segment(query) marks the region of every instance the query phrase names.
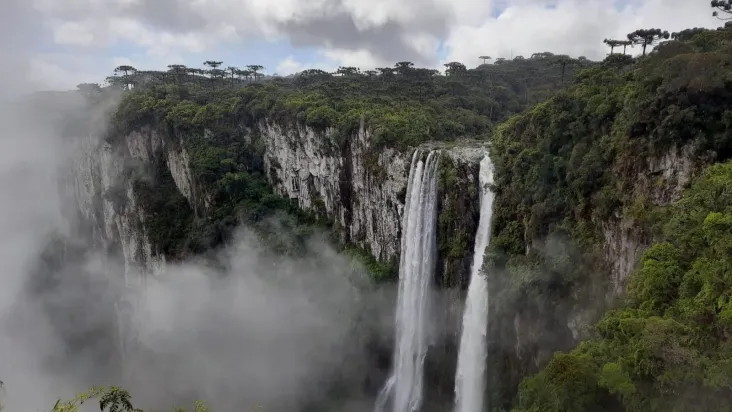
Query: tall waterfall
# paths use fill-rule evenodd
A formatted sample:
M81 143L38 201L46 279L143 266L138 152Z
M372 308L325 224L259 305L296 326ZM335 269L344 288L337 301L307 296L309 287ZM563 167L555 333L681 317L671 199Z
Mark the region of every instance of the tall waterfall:
M480 199L481 206L478 230L476 234L470 282L464 312L460 345L459 349L455 391L456 397L456 412L480 412L484 410L485 374L487 351L487 330L489 295L487 279L481 272L486 248L490 240L494 195L487 185L493 183L493 166L487 153L480 163L479 182L481 186Z
M423 394L423 372L427 349L427 323L432 280L435 266L436 242L435 238L436 206L436 175L440 152L433 151L428 154L426 161L421 160L421 154L418 149L413 156L409 177L403 222L399 276L399 286L396 313L396 339L392 374L380 394L376 404L376 411L385 411L390 401L392 412L411 412L420 410Z

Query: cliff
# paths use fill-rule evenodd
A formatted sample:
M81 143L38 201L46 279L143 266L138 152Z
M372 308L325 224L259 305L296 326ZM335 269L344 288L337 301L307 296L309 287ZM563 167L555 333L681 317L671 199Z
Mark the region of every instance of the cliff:
M486 264L492 272L491 289L498 296L491 302L491 334L501 338L491 344L492 407L525 410L599 410L607 406L612 410L635 410L611 406L629 401L608 394L601 381L590 389L599 396L581 408L571 403L576 397L574 374L584 361L589 375L601 376L617 366L602 364L619 358L624 376L630 376L639 390L655 378L622 361L621 355L588 353L581 341L612 342L629 351L635 350L614 340L613 329L604 319L620 322L616 316L629 315L622 322L645 322L614 308L631 306L642 311L649 302L635 307L638 291L665 290L661 284L646 284L635 291L636 296L628 299L628 285L641 274L644 253L654 244L668 238L669 213L687 201L681 199L688 186L712 164L730 158L729 124L725 121L732 99L723 69L731 64L728 50L704 48L697 41L712 39L719 45L729 43L729 30L704 31L691 42L678 41L661 44L653 53L638 61L609 58L601 66L584 72L581 81L562 93L501 125L492 139L497 191L494 238ZM575 349L570 356L588 356L583 360L554 352ZM662 362L671 369L675 361L670 357ZM559 379L556 370L571 370ZM549 392L555 401L540 397ZM559 383L546 384L555 377ZM523 380L536 372L536 377Z

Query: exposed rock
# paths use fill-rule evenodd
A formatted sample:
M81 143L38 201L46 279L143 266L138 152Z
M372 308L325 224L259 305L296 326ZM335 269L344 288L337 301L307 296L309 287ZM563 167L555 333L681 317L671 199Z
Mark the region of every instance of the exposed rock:
M145 212L139 205L130 181L123 179L124 169L124 157L116 153L110 144L99 140L93 136L86 136L77 140L76 156L72 160L66 182L75 197L77 208L76 212L81 218L80 225L91 231L90 237L100 250L109 251L118 246L124 259L125 275L125 282L129 284L140 282L140 274L156 274L164 267L165 257L157 252L150 242L144 223L146 217ZM140 144L143 139L139 133L127 139L127 147L139 160L146 160L150 158L149 146Z
M659 206L666 206L680 199L683 189L690 181L695 170L693 153L694 147L691 143L681 148L673 147L659 156L647 159L647 167L637 173L636 184L634 191L638 196L645 196L652 205ZM651 240L648 233L631 218L617 213L608 221L600 223L601 228L604 239L603 250L604 260L610 264L610 278L611 286L608 297L610 299L620 296L624 291L627 278L635 268L643 252L650 244Z
M411 152L402 152L389 148L379 149L377 154L371 146L371 132L362 126L347 142L344 148L339 148L333 140L333 130L318 132L311 128L298 125L285 126L269 122L261 122L260 128L266 144L265 167L269 180L279 194L296 200L303 209L319 212L321 207L342 231L342 240L363 247L380 261L398 261L400 250L401 225ZM477 165L484 153L479 142L470 147L456 146L424 145L425 150L441 148L448 157L461 163ZM477 185L475 177L471 173L466 177L468 184ZM465 198L466 202L477 202L477 193Z

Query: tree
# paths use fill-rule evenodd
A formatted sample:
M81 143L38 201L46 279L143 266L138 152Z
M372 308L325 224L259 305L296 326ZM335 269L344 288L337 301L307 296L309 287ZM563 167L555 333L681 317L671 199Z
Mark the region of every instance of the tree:
M178 64L174 64L166 66L168 67L170 72L171 72L175 75L177 84L178 83L180 83L180 76L187 73L188 68L184 65Z
M563 83L565 75L566 66L575 62L575 60L571 58L567 55L557 55L552 58L551 64L554 64L560 66L561 74L561 82Z
M629 40L624 40L619 43L623 46L623 53L625 56L627 46L629 46L633 47L633 42Z
M671 39L681 41L688 41L697 34L707 31L709 29L696 27L694 28L687 29L677 32L673 32L671 35Z
M632 46L633 42L629 40L622 40L604 39L603 42L609 46L610 46L611 50L610 54L612 54L615 47L623 46L623 54L626 54L626 50L627 46Z
M227 69L230 74L231 82L234 83L235 74L236 76L240 71L237 67L231 66L229 66Z
M721 20L731 20L732 17L719 17L719 11L721 11L728 14L732 14L732 0L711 0L711 7L718 9L713 12L713 16L718 18Z
M384 67L380 68L376 68L377 71L379 71L381 76L386 77L394 75L395 71L395 69L390 67Z
M134 67L127 65L122 65L115 68L114 71L115 74L123 73L125 75L123 76L127 76L131 73L133 73L137 71Z
M506 62L506 58L502 57L496 58L494 64L496 65L500 65Z
M603 44L604 43L609 46L611 50L609 54L613 54L614 48L620 46L622 42L623 41L619 40L608 39L607 38L603 40Z
M256 77L260 74L257 72L264 70L264 66L260 65L246 65L247 69L251 72L255 80L258 78Z
M464 74L467 70L466 66L463 64L459 62L450 62L443 65L446 67L445 73L449 76Z
M124 89L129 89L130 84L132 84L131 80L130 75L138 71L134 67L127 65L122 65L115 68L114 71L115 75L123 74L122 80L121 84Z
M545 59L550 58L554 56L554 54L550 52L540 52L538 53L533 53L530 58L533 59Z
M225 77L226 73L226 71L225 70L217 69L211 69L209 72L211 76L212 79L217 78L222 79Z
M221 61L212 61L208 60L210 61L205 61L203 64L206 66L210 67L212 69L216 69L221 65L224 63Z
M404 76L409 76L414 65L412 62L406 61L400 61L402 62L397 62L394 67L394 71L399 75Z
M664 39L668 39L670 35L668 31L663 31L657 28L651 29L640 29L628 34L627 36L628 40L633 44L638 44L642 45L643 49L643 55L647 54L646 53L646 46L654 44Z
M342 76L355 76L360 74L360 69L356 67L350 66L341 66L337 69L336 73Z
M485 65L487 60L489 60L493 59L489 56L485 55L477 57L483 61L483 65L484 63Z

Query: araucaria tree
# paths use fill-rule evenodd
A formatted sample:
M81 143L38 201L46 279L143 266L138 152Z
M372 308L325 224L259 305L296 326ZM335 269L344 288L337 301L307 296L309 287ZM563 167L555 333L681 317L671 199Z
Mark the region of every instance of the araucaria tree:
M260 65L246 65L247 69L251 72L254 79L256 82L257 77L260 76L260 71L264 70L264 66Z
M479 56L479 60L480 59L483 61L483 65L484 63L485 65L487 60L491 60L491 57L486 55L482 55L484 56Z
M125 89L129 89L129 85L131 84L130 76L136 73L138 71L134 67L127 65L121 65L114 69L114 73L118 76L121 72L123 75L123 79L121 83Z
M633 47L633 42L629 40L622 40L624 41L620 41L620 45L624 46L623 47L623 55L625 55L627 46L629 46Z
M646 53L646 47L656 43L663 39L667 39L671 36L668 31L663 31L657 28L651 29L640 29L628 34L627 37L629 41L633 44L638 44L642 45L643 49L643 55L647 54Z
M445 73L449 76L455 75L459 75L467 72L467 69L465 65L459 62L450 62L443 65L446 67Z
M552 64L558 65L560 67L561 77L561 82L564 82L566 67L569 64L573 64L576 60L572 59L567 55L557 55L552 58Z
M620 40L616 40L608 39L607 38L603 40L603 44L604 43L610 47L610 54L613 54L614 48L619 46L621 45L621 41Z
M732 20L732 0L711 0L711 7L718 10L713 11L713 16L718 18L722 20ZM728 14L728 16L722 17L719 16L719 11Z
M610 54L613 54L613 49L616 47L623 46L623 53L625 56L627 46L631 46L635 43L629 40L622 40L604 39L603 42L611 48L611 50Z

